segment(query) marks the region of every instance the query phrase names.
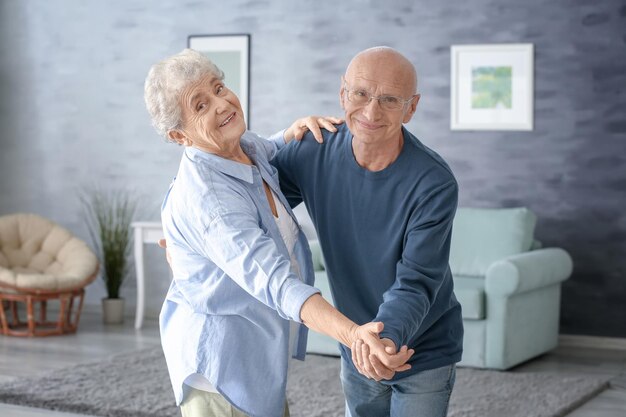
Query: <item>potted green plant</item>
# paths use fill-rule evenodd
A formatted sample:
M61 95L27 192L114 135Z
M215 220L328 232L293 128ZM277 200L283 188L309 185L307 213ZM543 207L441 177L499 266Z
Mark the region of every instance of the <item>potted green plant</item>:
M102 299L103 313L103 321L108 324L118 324L123 322L124 312L124 300L120 295L120 289L129 272L129 263L132 237L131 230L131 224L137 210L137 204L128 191L121 189L106 190L96 189L85 192L81 198L83 203L90 236L96 253L100 261L101 268L100 273L106 287L107 297Z

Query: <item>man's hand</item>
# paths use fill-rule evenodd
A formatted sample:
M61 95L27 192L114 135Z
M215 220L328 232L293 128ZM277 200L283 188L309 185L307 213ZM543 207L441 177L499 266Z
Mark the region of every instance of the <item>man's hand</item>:
M160 247L166 249L166 258L171 270L171 257L169 251L167 250L166 239L159 239L158 244Z
M378 334L382 331L384 327L382 323L369 323L356 329L355 338L351 345L352 359L355 366L360 373L369 378L379 381L383 379L388 380L394 377L396 372L406 371L412 367L406 363L414 353L414 349L409 349L405 345L397 353L395 343L387 338L379 339ZM371 325L377 325L373 329Z
M323 143L323 137L320 128L324 128L331 132L336 132L337 130L334 125L343 123L344 119L333 117L311 116L298 119L284 132L283 137L286 143L287 143L294 139L301 140L306 132L310 130L319 143Z

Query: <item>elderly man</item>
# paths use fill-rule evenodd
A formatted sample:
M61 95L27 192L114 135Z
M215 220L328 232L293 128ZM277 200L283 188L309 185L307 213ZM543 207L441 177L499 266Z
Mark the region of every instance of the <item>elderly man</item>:
M293 141L281 149L272 162L279 171L282 190L292 207L304 201L320 239L331 288L338 310L357 323L380 321L386 324L381 335L390 352L405 344L416 351L407 363L411 365L410 371L398 373L383 366L364 344L357 340L350 348L341 345L342 363L341 377L346 398L346 416L357 417L445 416L455 378L455 364L461 359L463 331L460 306L453 293L453 282L448 262L452 224L457 204L457 183L450 169L440 156L425 146L402 125L411 120L419 100L416 71L405 57L391 48L379 47L363 51L354 57L341 80L340 103L345 112L346 123L338 127L337 132L325 132L322 146L309 137L300 142Z

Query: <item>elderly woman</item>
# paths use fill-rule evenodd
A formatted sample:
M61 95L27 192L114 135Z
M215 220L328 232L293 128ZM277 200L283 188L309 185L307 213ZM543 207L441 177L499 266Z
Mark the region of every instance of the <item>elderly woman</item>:
M375 349L381 349L377 335L382 329L382 322L357 326L327 303L312 286L314 278L311 257L306 239L279 188L276 170L268 162L287 139L302 135L302 126L319 130L318 124L334 129L327 119L310 118L297 121L280 137L268 141L246 130L241 105L236 95L225 86L222 72L208 59L198 52L188 49L152 66L145 83L146 104L157 131L173 141L185 146L178 173L165 198L162 209L162 221L174 276L160 315L161 339L176 399L184 416L240 416L277 417L287 414L285 392L289 356L304 359L307 330L302 324L324 333L349 346L357 339L363 340ZM389 358L399 367L412 352L405 349Z

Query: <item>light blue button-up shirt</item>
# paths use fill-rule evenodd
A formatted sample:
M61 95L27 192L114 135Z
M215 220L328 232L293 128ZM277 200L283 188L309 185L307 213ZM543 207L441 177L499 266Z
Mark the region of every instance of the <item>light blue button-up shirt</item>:
M166 195L162 208L162 223L172 261L173 278L160 315L161 340L177 404L183 400L183 382L191 373L203 374L217 391L238 408L252 417L280 417L284 412L288 357L289 319L299 322L302 304L319 290L312 287L314 279L311 257L305 234L300 229L294 251L304 283L293 273L288 252L271 212L262 181L266 182L276 194L291 216L296 220L279 188L277 171L268 162L284 142L281 135L270 141L246 131L241 139L241 147L255 164L251 166L229 160L189 147L185 149L176 178ZM294 357L303 360L305 353L307 328L300 324Z

